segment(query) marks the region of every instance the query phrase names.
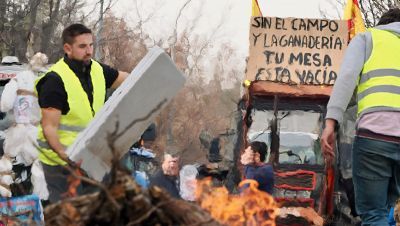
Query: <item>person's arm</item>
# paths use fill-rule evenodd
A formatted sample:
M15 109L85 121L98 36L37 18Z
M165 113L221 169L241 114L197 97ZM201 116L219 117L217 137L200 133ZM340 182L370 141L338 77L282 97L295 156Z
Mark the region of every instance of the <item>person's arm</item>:
M45 138L52 150L56 152L62 160L67 160L67 156L65 152L65 147L61 144L57 131L58 130L61 117L61 111L55 108L42 108L41 110L42 114L41 127L42 125L43 133Z
M323 156L325 157L326 163L327 165L331 165L335 156L334 146L335 140L336 142L335 132L335 128L337 123L336 120L327 118L325 123L325 127L322 134L321 139L321 145Z
M113 83L111 87L111 88L115 89L118 88L127 77L130 74L126 73L128 72L118 71L118 75L116 79Z
M352 97L358 82L359 76L363 68L365 62L369 57L371 50L366 48L370 48L370 33L364 33L366 34L357 35L350 43L345 53L337 78L333 87L332 93L327 106L327 111L326 118L336 120L340 124L343 119L343 115Z
M344 113L351 99L358 82L359 77L365 62L369 57L371 52L370 46L371 38L370 33L363 33L365 34L358 35L351 41L345 53L337 80L335 82L331 96L327 106L327 111L325 125L321 138L321 148L327 164L328 166L332 163L335 156L334 145L336 141L335 132L335 127L342 122Z

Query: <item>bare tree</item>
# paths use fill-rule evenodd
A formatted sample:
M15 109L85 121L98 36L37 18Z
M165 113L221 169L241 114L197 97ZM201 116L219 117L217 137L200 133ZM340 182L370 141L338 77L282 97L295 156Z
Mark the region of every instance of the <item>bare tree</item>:
M376 25L378 23L379 19L383 13L387 11L388 9L396 7L400 8L400 1L398 0L361 0L357 1L359 2L360 9L362 13L366 27L372 27ZM335 2L328 2L334 6L338 6L335 11L337 15L335 15L339 18L341 17L345 4L348 0L342 1L344 0L335 0ZM329 17L327 12L320 10L322 15L327 18Z
M379 20L379 19L384 12L385 12L390 8L397 7L395 6L399 7L399 3L400 4L398 0L361 0L359 3L362 12L364 17L365 23L367 27L372 27L376 25Z
M107 13L104 19L104 23L101 35L101 41L98 50L101 54L103 58L101 60L104 62L121 70L130 71L134 68L140 60L147 52L147 47L142 37L148 37L142 33L136 33L133 29L128 26L124 19L115 17L111 13Z
M192 0L186 0L186 1L182 6L178 12L178 13L175 20L175 24L173 32L173 34L171 37L170 52L172 60L175 61L175 47L178 40L178 34L177 29L179 20L181 17L184 10L189 4Z
M102 56L100 49L99 50L100 44L100 40L101 34L103 30L103 26L104 8L104 0L100 0L100 11L99 18L98 22L99 26L96 37L96 41L95 46L96 47L95 54L95 58L99 60L103 57Z
M99 0L100 9L99 14L99 18L95 24L95 28L97 24L98 26L98 28L96 33L95 48L95 58L98 60L102 60L102 51L100 51L100 48L102 40L102 34L104 26L104 16L108 11L110 9L113 2L112 0L109 0L107 6L105 6L105 1L103 0Z
M45 2L48 6L47 17L42 24L41 38L41 42L40 51L46 54L52 59L53 57L53 53L51 44L52 38L53 36L54 38L54 33L57 26L60 21L59 15L60 11L61 0L49 0Z
M0 3L0 51L2 56L7 55L14 55L18 56L20 60L25 61L25 56L29 57L34 51L40 51L45 52L50 58L50 62L63 55L60 46L60 33L66 24L79 21L83 18L81 9L83 5L82 0L63 1L61 0L2 0Z
M27 1L2 1L0 5L2 24L0 28L1 36L0 35L1 49L2 55L8 54L17 55L20 59L24 56L25 52L27 38L28 34L26 31L26 27L28 27L30 9L29 5Z

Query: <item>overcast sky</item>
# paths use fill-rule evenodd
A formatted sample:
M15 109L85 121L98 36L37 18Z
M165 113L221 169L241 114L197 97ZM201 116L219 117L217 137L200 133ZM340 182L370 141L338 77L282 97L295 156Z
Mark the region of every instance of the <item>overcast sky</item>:
M248 40L249 24L251 13L251 0L192 0L183 13L179 21L178 32L186 26L185 24L193 22L193 17L199 16L199 12L201 18L196 26L196 32L208 35L213 35L213 38L222 42L229 41L240 50L242 54L246 54L248 47ZM337 2L343 0L259 0L260 7L264 16L290 17L313 18L322 18L321 11L325 12L329 19L338 19L342 6ZM144 17L150 13L155 11L154 15L145 28L148 32L156 37L168 36L172 33L176 16L179 10L186 0L138 0L140 14ZM133 24L138 20L135 11L134 0L113 0L114 2L112 9L113 13L124 18L128 22ZM216 28L222 19L222 25L216 32Z

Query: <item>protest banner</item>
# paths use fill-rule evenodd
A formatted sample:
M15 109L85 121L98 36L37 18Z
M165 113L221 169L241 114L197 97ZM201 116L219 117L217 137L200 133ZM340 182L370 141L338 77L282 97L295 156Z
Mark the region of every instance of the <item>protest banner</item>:
M292 84L311 85L333 85L338 75L339 68L343 57L344 52L348 44L348 30L346 21L321 19L286 18L272 17L251 17L249 42L250 40L249 54L246 72L246 79L251 81L258 80L267 80Z

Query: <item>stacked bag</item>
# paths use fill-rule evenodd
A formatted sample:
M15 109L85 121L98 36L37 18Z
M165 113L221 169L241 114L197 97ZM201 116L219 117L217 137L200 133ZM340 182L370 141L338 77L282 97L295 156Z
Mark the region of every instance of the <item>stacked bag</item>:
M12 195L10 187L10 185L14 182L13 179L12 164L11 159L5 156L2 156L0 159L0 196L3 197L11 197Z
M39 74L47 70L43 67L48 63L47 55L39 52L30 59L28 69L20 72L5 85L0 102L0 110L9 114L14 115L14 122L9 128L5 130L4 153L0 163L0 194L3 198L12 196L10 188L10 183L21 184L25 181L31 180L34 194L38 195L42 199L47 199L48 192L42 168L38 159L37 138L38 131L37 127L40 122L40 109L35 91L35 81ZM11 173L14 169L15 175L14 181Z

